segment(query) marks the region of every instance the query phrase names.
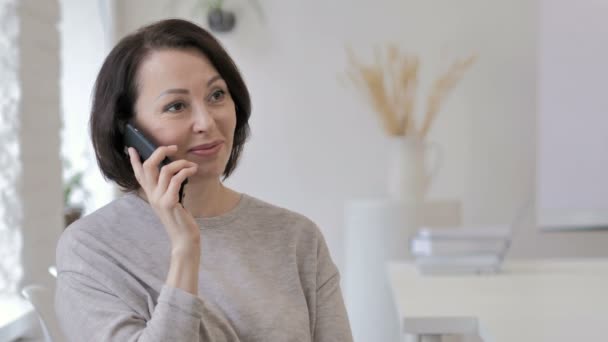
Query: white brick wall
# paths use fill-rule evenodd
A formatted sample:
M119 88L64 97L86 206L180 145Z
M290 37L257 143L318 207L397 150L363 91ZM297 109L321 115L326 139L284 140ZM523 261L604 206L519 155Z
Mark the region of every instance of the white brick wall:
M19 64L17 49L18 23L16 15L16 1L1 1L0 6L0 66L0 127L0 293L11 293L16 291L17 281L21 276L21 271L19 253L21 247L20 229L22 213L21 204L18 200L18 189L16 184L20 176L21 165L19 156L20 152L17 133L19 125L18 105L20 97L17 76L17 69Z

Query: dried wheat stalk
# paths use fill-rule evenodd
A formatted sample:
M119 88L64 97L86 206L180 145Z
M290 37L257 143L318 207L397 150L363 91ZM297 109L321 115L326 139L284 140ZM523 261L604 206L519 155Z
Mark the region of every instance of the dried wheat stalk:
M437 115L441 103L452 89L475 60L475 56L454 63L445 75L441 77L434 83L433 88L427 102L427 108L421 129L417 130L414 114L414 108L420 63L418 56L402 55L397 47L391 44L387 48L387 59L383 58L380 50L375 49L375 64L367 65L359 62L350 48L346 48L349 61L354 70L347 71L346 73L351 82L365 94L379 116L385 131L392 136L416 135L424 138L428 133Z
M444 100L449 92L458 82L463 76L465 71L474 63L477 57L474 55L464 60L458 61L455 62L442 77L435 81L431 92L427 101L427 107L420 133L421 138L425 138L429 131L439 111L441 104Z
M380 117L381 122L386 132L390 135L400 135L397 107L390 103L394 101L388 92L385 86L385 75L390 74L386 72L384 63L382 63L378 51L376 51L376 65L365 65L359 62L353 54L351 49L347 47L347 52L350 64L356 69L347 73L352 82L365 93L373 107Z

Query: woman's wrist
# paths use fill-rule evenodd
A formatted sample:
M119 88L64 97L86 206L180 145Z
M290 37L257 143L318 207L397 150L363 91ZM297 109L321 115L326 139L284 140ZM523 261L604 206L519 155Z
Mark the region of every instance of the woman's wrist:
M187 246L173 247L171 254L170 268L167 280L167 284L170 286L181 289L194 295L198 295L198 278L200 262L200 247L196 248L192 244Z
M189 240L182 242L178 242L172 243L171 251L171 255L172 259L176 258L181 259L190 259L194 258L199 259L200 257L200 239L198 240L189 239Z

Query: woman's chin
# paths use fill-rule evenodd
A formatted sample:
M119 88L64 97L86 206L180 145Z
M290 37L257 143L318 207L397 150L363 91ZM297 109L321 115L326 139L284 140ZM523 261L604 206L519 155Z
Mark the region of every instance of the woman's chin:
M199 169L198 169L196 174L192 176L189 177L189 181L204 181L212 179L217 179L221 177L223 173L223 170L216 169L202 168L199 165Z

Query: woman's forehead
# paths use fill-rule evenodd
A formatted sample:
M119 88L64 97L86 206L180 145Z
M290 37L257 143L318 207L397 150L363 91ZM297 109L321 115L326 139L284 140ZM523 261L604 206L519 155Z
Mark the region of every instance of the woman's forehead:
M158 92L170 87L201 86L206 86L209 81L217 77L218 72L205 55L195 50L166 49L164 50L153 51L141 64L138 74L138 83L141 90Z

